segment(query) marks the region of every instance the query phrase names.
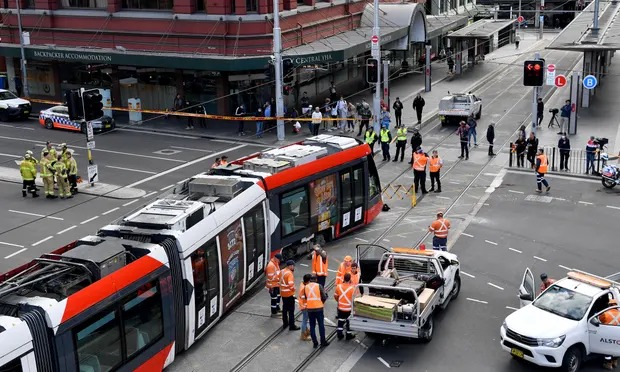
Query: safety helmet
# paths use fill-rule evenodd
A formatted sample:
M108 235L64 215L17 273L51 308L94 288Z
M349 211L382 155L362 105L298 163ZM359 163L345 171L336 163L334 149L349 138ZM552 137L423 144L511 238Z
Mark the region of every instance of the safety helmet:
M26 153L26 154L31 155L33 155L33 152L31 150L27 150Z
M350 256L345 256L344 261L346 262L350 262L352 261L352 257Z
M30 159L31 157L31 155L29 154L25 154L24 158L26 159Z

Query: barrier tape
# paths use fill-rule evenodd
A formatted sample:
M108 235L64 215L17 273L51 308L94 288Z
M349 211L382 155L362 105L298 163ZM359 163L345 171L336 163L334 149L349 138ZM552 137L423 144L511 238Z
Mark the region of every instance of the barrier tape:
M189 113L181 111L158 110L133 109L118 107L104 107L103 110L107 110L129 112L136 112L166 116L177 116L192 117L218 120L241 121L269 121L278 120L293 121L308 122L314 120L310 117L304 118L273 117L240 116L242 117L234 116ZM24 98L31 102L55 105L65 105L61 102L31 98ZM349 120L347 117L346 119L340 118L323 118L322 121L332 121Z

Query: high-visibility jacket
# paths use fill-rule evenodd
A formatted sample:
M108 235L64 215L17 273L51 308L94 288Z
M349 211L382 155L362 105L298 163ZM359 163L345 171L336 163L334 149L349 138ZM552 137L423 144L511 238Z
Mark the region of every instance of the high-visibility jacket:
M321 299L320 285L314 282L310 282L305 285L304 292L305 295L306 309L311 310L316 309L320 309L324 307L323 302Z
M328 275L328 260L327 256L324 263L323 261L323 257L315 252L313 252L312 255L312 274L318 276L323 276L327 277Z
M293 272L290 269L286 268L280 272L280 291L281 297L290 297L295 295L295 288Z
M50 156L50 159L57 159L57 153L56 149L52 147L52 148L49 149L46 147L42 150L41 155L41 161L44 157L44 152L48 152Z
M620 310L617 309L619 308L613 308L615 309L610 309L599 315L599 319L601 323L607 325L620 326Z
M66 178L67 174L67 169L65 164L61 161L57 161L53 163L52 168L53 169L56 176Z
M369 144L370 145L376 141L377 134L373 131L367 130L365 133L365 143Z
M278 260L275 257L270 260L265 269L266 278L266 288L269 289L279 287L280 276L280 272Z
M41 177L50 177L53 175L51 170L50 168L51 164L50 160L45 157L41 159L40 164L40 173Z
M407 139L407 129L402 127L397 130L397 140L400 141L406 141Z
M421 153L414 153L413 160L413 169L417 171L425 171L425 168L428 161L428 157L425 154Z
M441 158L439 157L432 157L428 160L429 162L429 171L432 172L439 172L443 164L443 162Z
M334 294L335 298L338 302L337 309L343 311L352 311L352 303L354 291L355 287L350 283L342 283L336 286L335 292Z
M299 288L298 295L298 302L300 310L305 310L307 305L305 304L307 303L305 295L305 290L306 284L303 283L303 280Z
M546 155L544 154L540 154L542 155L538 155L537 158L540 162L540 164L538 168L537 167L537 172L540 173L544 174L547 173L548 167L548 160Z
M67 168L67 173L70 175L77 175L78 171L77 167L77 163L75 159L76 158L70 157L72 158L65 158L65 165Z
M389 130L385 128L382 128L380 132L380 139L382 143L389 143L391 140L391 134Z
M433 221L433 222L430 227L431 230L437 238L447 238L448 234L448 231L450 227L450 221L446 219L442 218L438 218L437 220Z
M340 265L338 270L335 284L337 285L340 284L344 282L344 275L351 272L351 265L346 266L344 261Z
M360 290L356 286L360 283L361 275L359 268L356 274L350 273L351 277L351 284L356 287L354 295L358 295L360 294Z
M20 172L23 180L26 181L31 181L35 179L37 174L37 172L36 167L34 163L27 159L24 159L20 164Z

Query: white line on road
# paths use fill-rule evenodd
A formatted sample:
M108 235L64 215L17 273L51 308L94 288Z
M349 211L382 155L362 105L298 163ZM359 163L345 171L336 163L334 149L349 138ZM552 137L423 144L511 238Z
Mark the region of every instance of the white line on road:
M98 217L100 216L95 216L91 218L81 222L80 224L85 224L95 220L96 219L100 218Z
M160 189L160 191L164 191L175 186L174 184L170 185L169 185Z
M27 250L27 248L23 248L9 255L4 257L4 259L8 259L21 253Z
M449 183L457 185L461 183L454 181L449 181Z
M9 212L21 214L28 215L36 217L41 217L57 220L63 221L65 219L61 218L52 216L47 216L39 214L27 212L20 211L14 210L9 210Z
M368 240L362 238L356 237L355 238L355 239L363 242L368 242Z
M4 124L0 124L1 127L15 128L14 127L13 125Z
M337 271L332 269L328 269L329 272L337 273Z
M123 204L122 206L128 206L140 200L138 199L134 199L136 200L133 200L129 202Z
M445 199L450 200L450 199L449 197L441 196L434 196L437 198L441 199Z
M74 225L70 227L65 229L58 232L57 235L59 235L71 230L77 227L77 225Z
M147 194L142 197L143 198L148 198L148 197L153 195L157 193L158 192L154 191L152 192Z
M497 243L492 241L486 240L485 241L486 243L491 244L496 246L499 244Z
M466 300L483 304L488 304L488 302L486 301L476 299L472 298L468 298L470 297L466 298Z
M300 263L300 265L305 267L309 267L309 265L308 264Z
M196 140L201 138L199 137L191 136L174 134L168 133L152 132L148 131L131 129L127 128L118 128L115 130L120 131L135 132L135 133L155 135L172 137L179 138L190 139L194 139Z
M566 201L566 199L565 198L553 197L553 199L561 201Z
M504 290L504 288L489 282L487 282L488 285L498 289L500 290Z
M544 262L547 262L547 259L542 258L537 256L532 256L536 259Z
M13 247L23 248L25 246L16 244L5 242L0 242L0 245L12 246Z
M116 207L103 213L102 214L102 215L106 215L114 212L115 211L120 209L120 207Z
M482 174L486 176L490 176L494 177L498 176L498 173L484 173Z
M515 190L510 190L509 188L508 192L519 194L524 194L524 192Z
M473 238L474 236L470 234L462 232L461 235Z
M383 239L383 241L390 242L390 240L388 239Z
M45 242L53 238L53 236L49 236L33 244L32 245L33 247Z
M559 267L564 269L566 270L570 270L572 269L568 267L563 265L558 265Z
M382 357L377 357L378 360L388 368L392 368L391 367Z
M510 306L506 306L506 309L508 309L516 311L519 309Z
M217 142L231 144L240 144L240 143L244 146L266 147L270 148L271 149L275 148L275 147L263 144L253 143L249 143L238 141L223 140L215 139L210 140L213 142Z
M208 159L216 157L242 148L247 146L247 144L242 144L216 153L210 154L205 156L183 164L176 167L171 168L167 170L151 176L139 181L133 183L129 185L125 186L125 188L132 188L152 180L179 170L193 165L198 163L203 162Z
M330 319L326 317L325 316L324 321L330 325L335 326L337 325Z
M120 170L122 170L134 172L149 174L154 175L152 174L157 174L157 172L142 170L137 169L129 168L114 166L107 165L104 167L108 168Z
M582 201L578 201L579 204L589 205L593 205L593 203L589 202Z
M620 210L620 207L608 205L606 207L611 209L615 209Z
M514 252L519 253L523 253L521 252L523 251L519 250L509 247L508 249Z
M175 146L169 146L170 148L184 150L194 151L205 152L214 152L210 150L209 150L194 148L185 147Z
M0 153L0 156L12 157L16 158L20 158L23 157L19 155L9 154L3 153Z
M461 275L462 274L471 278L475 278L475 276L470 274L463 271L461 271Z

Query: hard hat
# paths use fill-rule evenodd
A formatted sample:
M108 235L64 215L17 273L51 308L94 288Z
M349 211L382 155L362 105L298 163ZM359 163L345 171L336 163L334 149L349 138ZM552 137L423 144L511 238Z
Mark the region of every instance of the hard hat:
M274 257L280 261L284 260L283 259L283 256L279 253L274 256Z
M286 266L293 266L295 265L295 261L293 260L289 260L286 262Z
M29 154L25 154L24 158L26 159L30 159L31 157L31 155Z
M350 256L345 256L344 261L346 262L350 262L352 261L352 257Z
M27 150L26 153L26 154L33 155L33 152L31 150Z

